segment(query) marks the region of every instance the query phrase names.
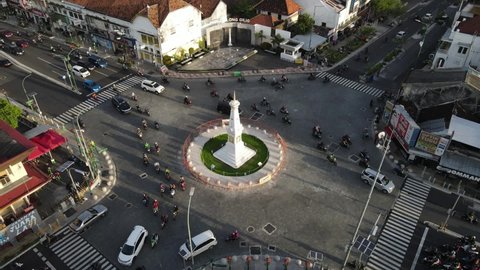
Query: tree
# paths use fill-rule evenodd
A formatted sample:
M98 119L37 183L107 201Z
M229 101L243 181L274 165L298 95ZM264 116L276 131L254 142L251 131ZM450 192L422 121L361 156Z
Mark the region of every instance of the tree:
M309 14L305 13L299 15L298 20L292 27L292 29L295 33L300 34L305 34L311 32L315 23L315 21Z
M277 47L281 44L279 43L281 43L285 40L280 34L276 34L272 39L272 44L276 45L274 46Z
M263 30L259 30L261 31L255 33L255 35L256 39L260 39L260 44L264 43L263 42L263 39L267 37L264 34Z
M377 16L390 16L395 17L400 15L404 13L405 11L405 6L402 0L373 0L372 2L372 6L373 10Z
M251 18L255 16L256 14L253 1L249 0L242 0L238 1L234 1L237 2L233 5L228 5L229 13L231 13L230 17L235 18L233 17L244 18Z
M11 126L14 128L18 128L18 119L21 115L22 114L22 110L9 102L5 99L0 99L0 119L6 122Z

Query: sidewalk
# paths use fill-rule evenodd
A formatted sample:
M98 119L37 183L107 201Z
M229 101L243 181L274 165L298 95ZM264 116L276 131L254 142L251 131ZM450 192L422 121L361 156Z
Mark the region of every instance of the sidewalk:
M298 259L287 257L283 257L275 255L267 255L243 255L229 256L199 267L195 267L194 269L199 270L220 269L220 268L232 270L246 270L244 269L253 270L317 270L328 269L328 267L323 265L319 259L315 263L311 260Z
M115 165L109 154L105 151L98 155L98 178L94 181L98 181L98 186L92 188L85 192L84 199L81 203L75 203L74 199L63 201L53 214L38 222L33 227L33 231L37 236L37 240L33 242L31 246L25 250L31 249L36 244L45 240L45 234L52 234L61 228L65 226L74 220L78 214L94 205L104 198L110 191L116 182L116 170ZM81 156L76 144L76 139L71 130L61 129L54 125L53 119L48 119L41 117L37 114L21 104L11 100L16 105L29 113L28 119L48 126L58 132L68 140L66 144L62 146L70 153L81 158ZM16 247L20 247L16 252L17 256L7 262L2 261L5 265L0 265L1 270L17 258L23 254L22 250L27 246L18 242Z

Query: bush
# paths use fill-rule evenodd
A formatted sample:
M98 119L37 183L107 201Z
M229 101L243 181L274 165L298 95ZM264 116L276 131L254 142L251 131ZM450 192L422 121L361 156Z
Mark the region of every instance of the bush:
M260 45L261 49L266 50L271 50L272 48L272 44L271 44L267 42L264 42Z
M163 63L168 66L172 64L173 64L172 61L172 60L171 56L167 55L164 55L163 58Z
M378 63L370 68L369 69L367 72L367 76L368 74L369 76L374 74L375 73L379 72L383 67L385 63L383 62L379 63Z
M334 49L329 48L324 51L323 55L327 58L329 63L332 64L336 63L345 57L346 57L347 53L348 52L340 52Z
M206 49L206 44L205 40L202 39L198 41L198 43L199 47L203 50Z
M401 51L401 50L397 48L393 50L386 55L384 59L384 62L389 62L393 60Z
M190 56L191 56L195 53L195 49L191 47L190 47L188 51Z
M369 37L374 35L376 32L375 28L367 26L366 26L359 28L359 35L362 35L369 36Z

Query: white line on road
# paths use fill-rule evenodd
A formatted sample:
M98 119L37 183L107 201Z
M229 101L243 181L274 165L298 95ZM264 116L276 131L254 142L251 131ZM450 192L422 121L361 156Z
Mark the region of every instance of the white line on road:
M104 73L97 70L93 70L96 72L104 76L108 77L108 75Z
M38 59L49 64L50 65L59 69L64 70L65 68L64 66L60 66L56 64L50 62L42 58L38 57L37 57Z
M114 70L108 67L104 68L113 72L118 73L118 71L116 70Z
M48 61L43 59L44 58L37 57L38 59L45 62L49 64L50 64L54 65L52 63Z
M426 238L427 232L428 234L429 227L426 227L423 234L422 238L417 250L415 257L411 266L410 270L414 270L416 266L419 256L422 250L423 245Z
M53 270L57 270L56 269L49 261L46 261L46 263L49 268L49 269Z

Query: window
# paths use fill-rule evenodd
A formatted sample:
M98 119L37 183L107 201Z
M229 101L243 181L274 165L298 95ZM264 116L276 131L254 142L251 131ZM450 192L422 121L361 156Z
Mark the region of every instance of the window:
M208 239L208 240L201 244L196 247L195 250L198 250L208 245L209 244L214 240L212 239Z
M147 36L142 34L141 37L142 43L146 44L147 42Z
M321 25L322 27L326 27L326 23L324 22L322 22Z
M78 18L81 20L83 20L83 16L82 15L78 15Z
M460 45L457 52L460 54L466 54L468 49L468 48L461 46Z
M105 29L109 29L109 24L108 23L104 23Z
M68 12L70 17L74 17L73 13L70 11Z
M172 35L176 33L176 31L174 27L173 26L170 30L170 34Z
M194 23L193 19L192 21L191 19L189 22L189 27L193 27Z
M4 175L0 176L0 184L4 186L8 184L9 182L10 184L10 180L8 176L8 175Z

